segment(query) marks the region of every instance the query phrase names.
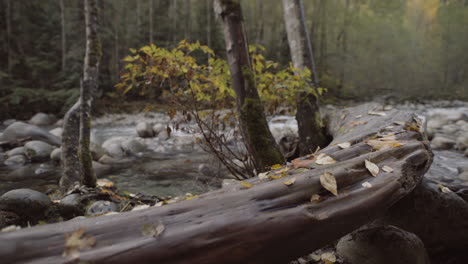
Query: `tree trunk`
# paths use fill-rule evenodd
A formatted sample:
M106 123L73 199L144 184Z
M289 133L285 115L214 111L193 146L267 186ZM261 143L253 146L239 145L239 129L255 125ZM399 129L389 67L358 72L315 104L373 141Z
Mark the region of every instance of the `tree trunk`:
M69 260L62 256L65 245L65 234L69 235L80 227L84 228L86 235L96 238L96 244L89 249L81 250L79 261L97 263L163 263L167 264L198 263L208 264L215 263L284 263L318 249L380 216L396 202L413 190L431 164L432 155L420 132L406 129L407 125L399 122L413 123L415 118L412 114L391 110L385 117L368 115L368 111L375 111L378 106L370 104L337 112L331 120L331 133L336 137L331 145L321 151L338 162L328 165L318 165L309 156L300 160L308 169L295 169L290 167L284 178L274 180L254 178L246 181L254 186L246 189L240 183L205 194L193 199L150 209L41 226L0 234L0 258L7 263L25 262L30 263L62 263ZM393 133L404 145L375 152L366 142L379 136L390 125L389 133ZM320 177L326 172L332 173L337 180L338 196L333 196L320 185ZM393 172L381 172L374 178L365 167L365 160L370 160L381 168L385 165L392 168ZM351 147L342 150L336 143L351 142ZM318 202L310 200L313 194L319 194L322 200ZM357 115L362 115L361 125L354 125ZM296 179L293 184L287 186L284 182ZM365 187L362 183L367 183L372 187Z
M12 61L11 46L11 39L12 35L11 28L11 2L10 0L6 0L6 21L7 41L7 61L8 59L7 69L10 76L11 76L12 72L13 65Z
M60 0L61 18L61 36L62 62L62 72L65 72L66 66L66 30L65 25L66 27L65 20L65 9L64 0Z
M245 32L240 2L237 0L215 0L215 12L222 18L224 26L224 31L227 55L232 81L232 85L236 95L236 103L240 118L240 129L244 138L247 148L253 160L257 172L265 171L268 166L284 163L284 158L279 149L270 131L263 111L263 107L256 89L248 51L248 45Z
M186 20L184 31L184 38L186 41L190 41L191 40L192 24L193 24L192 17L192 13L193 13L191 9L192 9L191 0L185 0L186 2L186 10L185 22Z
M93 170L90 146L91 116L91 106L98 87L99 68L99 64L101 56L101 45L98 36L98 10L95 0L85 0L86 45L86 53L84 63L84 74L83 81L81 85L81 93L80 97L81 105L80 128L79 151L82 176L81 183L89 187L94 187L96 183L96 177Z
M256 44L261 44L263 43L264 33L264 20L265 20L263 16L264 16L264 0L258 0L256 1L257 7L258 17L256 18L257 22L257 30L256 35L257 33L255 45Z
M60 187L63 189L67 189L72 186L76 182L80 182L80 178L81 172L80 162L78 154L78 150L80 133L80 104L81 106L80 100L72 106L65 115L64 120L62 138L62 163L63 171L62 176L60 180Z
M350 15L350 0L346 0L345 5L345 11L343 28L342 37L342 62L340 76L340 80L339 91L338 89L337 94L338 96L343 88L344 88L346 75L347 64L348 48L348 28L350 21L349 17Z
M177 4L177 0L171 0L171 14L170 12L171 18L171 27L172 25L171 31L172 39L171 39L173 43L176 43L178 35L177 36L178 25L177 20L178 22L177 12L178 14Z
M154 43L153 38L153 0L149 0L149 40L150 44Z
M314 86L318 87L317 75L315 71L315 66L313 58L312 49L303 17L301 9L300 0L283 0L284 16L291 55L294 66L299 69L309 68L313 74ZM298 129L300 141L299 149L302 156L313 152L318 146L322 147L326 145L328 140L325 131L323 127L317 99L311 95L303 95L297 104L296 119L298 123Z
M206 9L207 22L207 26L206 30L207 36L207 46L213 49L212 45L211 34L211 11L212 13L211 4L212 0L205 0L207 1L206 5L207 11ZM208 54L208 58L210 58L210 54Z

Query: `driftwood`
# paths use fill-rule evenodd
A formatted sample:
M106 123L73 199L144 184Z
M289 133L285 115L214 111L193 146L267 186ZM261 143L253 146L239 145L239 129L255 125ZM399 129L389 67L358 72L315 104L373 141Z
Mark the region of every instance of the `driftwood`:
M70 234L81 227L85 228L85 234L95 238L96 244L90 248L81 250L79 260L97 263L283 263L322 247L385 213L389 208L413 190L421 181L432 160L432 154L422 136L421 128L412 114L394 110L386 112L385 116L374 115L373 111L382 110L378 105L370 104L337 112L329 123L334 140L329 146L318 153L326 153L338 162L323 166L310 161L308 165L311 169L290 169L286 177L274 180L254 178L246 181L254 186L247 188L239 184L208 193L190 200L134 212L71 221L25 229L8 233L0 234L0 259L6 263L65 263L70 259L63 256L66 234ZM386 133L394 133L398 141L405 144L376 152L365 140L378 137ZM331 172L338 182L338 197L322 188L319 177L326 172ZM381 168L386 165L392 168L393 172L381 172L373 178L364 165L366 159L376 164ZM325 199L319 202L310 200L313 194L319 194ZM351 147L343 149L336 144L351 141ZM288 186L284 182L293 178L295 183ZM363 186L364 182L371 184L370 189Z

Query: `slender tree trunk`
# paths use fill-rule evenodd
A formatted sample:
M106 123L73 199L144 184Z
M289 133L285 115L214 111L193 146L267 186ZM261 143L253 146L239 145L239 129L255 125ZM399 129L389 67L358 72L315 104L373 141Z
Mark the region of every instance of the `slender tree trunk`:
M321 17L321 25L320 33L321 31L320 44L320 64L319 68L321 72L326 72L327 64L326 58L327 48L327 0L321 0L322 4L321 5L323 9L320 15Z
M177 12L178 14L177 5L178 0L171 0L171 22L172 27L171 31L172 37L172 42L175 43L176 43L178 35L177 34L178 26L177 19L178 21Z
M153 0L149 0L149 41L151 45L153 42Z
M60 0L61 18L61 32L62 58L62 72L65 72L66 66L66 30L65 25L66 27L65 20L65 9L64 0Z
M264 32L264 0L257 0L257 7L258 13L257 22L258 20L257 28L256 43L254 44L260 44L263 42Z
M7 58L8 62L7 66L9 75L13 74L12 73L12 66L13 68L11 49L11 35L12 37L11 30L11 2L10 0L6 0L6 21L7 41Z
M276 164L280 164L284 162L284 158L279 149L270 131L263 111L263 107L256 88L249 57L248 49L248 45L245 32L240 2L239 0L215 0L215 12L220 16L223 21L227 55L232 81L232 85L236 93L236 103L240 118L240 126L247 148L256 168L257 172L265 171L267 167Z
M300 0L283 0L284 16L291 55L294 66L299 69L309 68L312 72L315 87L318 87L318 79L316 76L311 44L303 17L303 12ZM303 155L313 152L318 146L322 147L327 144L327 138L321 124L321 118L317 99L312 95L304 95L300 99L297 106L296 118L298 123L298 129L300 140L300 153Z
M96 4L96 0L85 0L86 43L86 52L84 66L84 75L81 87L81 105L80 128L79 151L82 176L81 183L89 187L94 187L96 183L96 177L93 170L92 163L92 158L90 148L91 114L91 107L93 98L96 93L98 86L99 68L99 64L101 56L101 45L98 36L98 9Z
M63 130L62 137L62 163L63 171L62 176L60 180L60 187L63 189L67 189L77 182L80 182L81 169L78 154L80 118L80 101L79 101L73 105L66 114L64 118Z
M119 66L119 55L120 57L119 50L120 33L119 31L120 27L119 26L119 20L121 17L121 5L119 5L121 2L117 0L114 0L114 18L113 16L114 22L114 46L115 66L114 77L117 78L120 67Z
M212 48L211 31L211 4L212 0L207 0L207 5L206 3L207 8L206 12L207 20L207 46L211 48ZM210 55L207 56L210 57Z
M185 0L186 2L186 15L185 20L186 22L184 32L184 39L188 41L190 41L192 29L192 12L191 7L192 9L191 0Z
M349 19L350 14L349 13L350 4L350 0L346 0L345 5L345 9L344 22L342 36L342 61L340 79L340 90L337 91L339 95L341 89L343 89L345 81L346 76L347 62L348 42L348 26L350 22Z

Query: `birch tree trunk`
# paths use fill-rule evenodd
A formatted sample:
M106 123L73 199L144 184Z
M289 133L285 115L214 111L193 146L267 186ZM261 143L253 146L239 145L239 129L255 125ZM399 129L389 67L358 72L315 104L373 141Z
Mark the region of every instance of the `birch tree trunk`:
M292 59L294 66L299 69L309 68L313 75L314 85L318 88L318 80L316 76L311 44L304 21L303 22L300 0L283 0L284 16L288 40ZM302 156L315 151L318 146L322 147L326 145L328 140L324 130L321 125L321 117L317 100L313 95L302 95L297 103L296 119L298 123L298 129L300 141L300 152Z
M93 98L96 93L98 85L99 69L99 64L101 56L101 45L98 36L98 10L95 0L85 0L86 45L86 52L84 66L84 74L83 81L81 85L81 96L80 94L81 105L79 151L82 176L81 180L82 184L90 187L94 187L96 183L96 177L93 170L92 163L92 158L90 148L91 114L91 106Z
M228 62L230 70L233 88L236 94L236 103L239 114L240 128L248 150L253 160L257 172L265 171L267 167L276 164L283 164L284 158L277 145L270 131L263 111L263 107L256 88L249 57L247 40L243 23L243 19L240 2L239 0L215 0L214 5L215 11L222 19L224 26L224 32Z
M62 62L62 72L65 72L66 66L66 32L65 25L66 27L65 20L65 9L64 0L60 0L61 18L61 34Z

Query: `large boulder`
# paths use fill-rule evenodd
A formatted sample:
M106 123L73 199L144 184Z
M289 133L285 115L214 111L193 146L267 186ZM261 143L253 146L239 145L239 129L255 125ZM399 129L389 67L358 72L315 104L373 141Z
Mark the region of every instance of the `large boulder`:
M127 139L120 137L113 137L103 142L102 147L106 152L109 156L116 158L122 158L126 156L125 152L122 147L121 143Z
M431 146L433 149L444 150L452 149L455 146L456 142L457 141L452 140L452 139L440 136L436 136L431 142Z
M92 216L96 216L105 214L111 212L118 212L119 208L117 204L113 203L114 202L100 200L95 202L90 205L86 211L87 215Z
M138 135L139 136L144 138L149 137L153 137L154 135L153 130L150 124L149 124L145 122L139 122L136 127L136 131Z
M24 146L26 155L27 155L30 160L35 161L42 161L47 160L49 159L54 148L50 145L49 144L42 141L40 141L34 140L36 141L31 141L26 143Z
M96 143L92 142L90 144L90 149L92 156L93 160L97 161L98 160L107 153L105 149L101 147L102 146Z
M7 166L18 166L26 164L28 160L27 159L24 155L20 154L21 155L15 155L8 158L4 161L4 164Z
M129 155L137 156L146 151L146 145L145 145L137 140L135 139L129 139L122 142L121 146L125 153Z
M39 113L38 113L32 117L28 122L33 125L42 126L54 125L53 124L58 121L57 120L55 116L51 114Z
M30 137L34 140L40 140L56 146L60 146L61 142L60 138L51 134L47 131L34 125L27 124L22 122L15 122L6 128L4 132L0 141L11 141L20 139Z
M152 128L154 135L157 136L162 132L166 132L167 128L166 126L160 123L156 123L158 124L155 124Z
M467 149L468 147L468 132L467 134L460 136L456 139L456 145L457 149L463 151Z
M38 220L44 217L48 208L52 205L50 198L46 195L40 192L29 189L16 189L8 192L0 196L0 210L13 212L21 217L25 219L34 220Z
M340 239L337 245L337 252L347 263L354 264L390 264L401 263L424 264L429 264L429 258L423 243L417 236L413 234L392 226L375 226L373 227L360 229Z

